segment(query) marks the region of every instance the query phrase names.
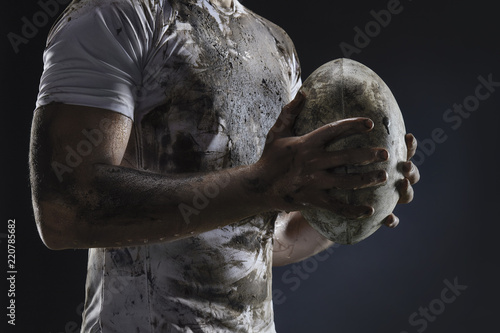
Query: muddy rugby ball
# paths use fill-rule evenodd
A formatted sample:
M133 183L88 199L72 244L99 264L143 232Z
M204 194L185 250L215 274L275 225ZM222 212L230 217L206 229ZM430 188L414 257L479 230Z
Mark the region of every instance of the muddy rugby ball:
M369 188L353 190L330 190L330 195L343 202L355 205L368 205L374 207L375 213L368 218L356 219L349 219L324 209L308 209L301 212L308 222L321 234L334 242L342 244L354 244L370 236L381 226L383 221L394 209L399 198L395 185L403 177L397 165L407 160L407 151L404 138L406 132L403 118L396 100L388 87L376 73L361 63L348 59L338 59L329 62L318 68L306 79L301 88L307 97L304 107L294 122L294 135L303 135L328 123L347 118L358 117L369 117L374 123L374 128L369 133L353 135L334 142L327 146L327 150L340 150L348 148L375 147L385 148L389 153L388 161L361 166L348 166L332 169L331 172L342 173L358 173L373 170L385 170L389 177L385 184Z

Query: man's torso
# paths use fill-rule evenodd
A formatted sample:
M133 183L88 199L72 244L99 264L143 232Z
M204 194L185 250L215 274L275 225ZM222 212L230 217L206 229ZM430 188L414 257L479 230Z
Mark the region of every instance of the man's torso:
M153 27L148 44L150 49L142 59L142 81L136 89L133 131L122 164L128 167L164 174L213 171L256 162L261 154L267 133L274 123L283 105L289 101L300 82L294 51L289 39L279 28L249 11L236 2L234 12L226 13L214 8L207 0L137 1L129 0L144 11L148 26ZM126 248L90 250L87 287L87 301L82 332L274 332L271 293L272 238L276 213L270 213L252 217L231 225L185 239L172 242ZM216 183L204 193L192 195L205 196L190 207L202 217L204 205L225 185Z

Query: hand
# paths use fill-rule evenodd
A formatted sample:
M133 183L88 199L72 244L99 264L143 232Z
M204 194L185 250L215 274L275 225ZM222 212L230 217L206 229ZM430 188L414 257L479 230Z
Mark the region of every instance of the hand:
M402 204L409 203L413 200L414 194L412 186L413 185L418 182L420 178L420 174L418 169L410 160L414 155L416 151L417 147L417 142L415 138L412 134L406 134L405 139L407 147L407 162L401 162L401 170L405 178L397 184L397 188L400 196L398 204ZM391 228L395 228L399 223L399 218L393 214L390 214L384 221L385 225Z
M356 174L337 174L329 172L328 169L350 165L364 165L387 160L388 152L381 148L362 148L328 151L324 148L330 143L351 135L361 135L373 129L373 121L367 118L353 118L337 121L323 126L309 133L299 137L292 135L293 122L303 106L306 97L300 92L293 101L284 107L280 116L268 134L267 141L261 158L255 165L255 177L248 180L248 186L255 190L266 194L272 208L289 212L303 209L311 206L326 209L350 218L359 218L372 215L374 211L373 207L367 206L355 206L344 203L327 194L327 190L344 189L358 189L383 184L387 179L387 172L379 170Z

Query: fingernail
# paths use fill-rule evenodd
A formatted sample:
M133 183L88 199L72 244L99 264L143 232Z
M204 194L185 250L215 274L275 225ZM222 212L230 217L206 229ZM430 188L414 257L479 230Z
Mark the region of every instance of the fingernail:
M366 216L370 216L373 215L374 211L375 210L371 207L368 207L365 211L364 215Z
M370 129L372 128L374 124L372 120L371 119L367 119L365 122L365 126Z
M387 173L384 171L380 171L378 174L378 179L384 181L387 179Z
M393 220L389 225L390 228L396 228L398 226L399 222L399 220L397 218L393 218Z
M388 159L389 158L389 154L388 151L384 150L379 150L378 153L379 160L380 159L384 161Z
M416 139L412 134L408 133L405 138L407 143L410 144L414 143L416 140Z

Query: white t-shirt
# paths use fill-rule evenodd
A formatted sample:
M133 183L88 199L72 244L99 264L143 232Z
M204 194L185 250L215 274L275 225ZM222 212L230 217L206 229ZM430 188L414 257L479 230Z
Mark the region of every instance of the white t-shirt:
M255 163L261 155L267 133L275 121L283 105L290 101L300 86L300 70L292 42L283 30L247 9L235 0L231 10L223 11L206 0L74 0L50 33L44 57L44 70L41 80L37 107L55 102L88 106L112 110L131 118L135 122L122 165L161 174L208 171ZM175 242L123 248L91 249L89 253L86 300L82 332L128 333L137 332L241 332L270 333L274 331L271 291L272 241L276 212L254 216L228 226ZM194 208L203 216L203 201ZM206 194L215 193L219 184L215 184Z

